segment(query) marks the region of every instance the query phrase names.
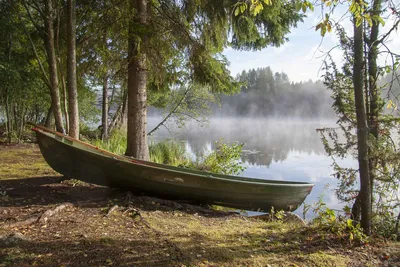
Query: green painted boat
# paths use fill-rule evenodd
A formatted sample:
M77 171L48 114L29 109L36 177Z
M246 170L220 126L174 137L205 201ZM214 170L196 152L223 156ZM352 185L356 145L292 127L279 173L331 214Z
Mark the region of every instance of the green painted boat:
M273 206L275 210L294 210L298 208L313 188L313 184L302 182L268 180L224 175L182 168L140 160L125 156L117 155L76 139L64 135L41 126L36 126L32 129L36 134L41 152L47 162L54 170L67 177L75 178L90 183L112 187L116 187L166 198L186 200L202 203L220 205L239 209L259 211L270 211Z

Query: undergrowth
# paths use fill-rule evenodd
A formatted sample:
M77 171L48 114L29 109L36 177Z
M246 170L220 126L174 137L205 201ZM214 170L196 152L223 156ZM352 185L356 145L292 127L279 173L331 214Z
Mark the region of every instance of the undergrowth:
M314 219L310 223L310 225L320 230L334 235L340 239L351 244L364 244L369 242L368 236L364 234L359 222L355 221L350 217L351 214L349 206L345 206L342 211L336 211L327 207L323 200L323 192L319 197L317 202L310 204L304 204L303 213L303 217L310 209L315 215Z
M242 150L244 145L237 142L230 144L224 143L222 140L215 142L215 149L212 151L203 155L197 155L196 160L191 160L187 152L183 143L172 139L170 139L159 142L150 143L149 148L150 160L154 162L187 168L201 170L215 173L237 175L244 171L245 168L241 160ZM96 139L92 141L92 144L114 153L119 154L125 154L127 144L126 135L126 130L122 129L115 129L107 140Z

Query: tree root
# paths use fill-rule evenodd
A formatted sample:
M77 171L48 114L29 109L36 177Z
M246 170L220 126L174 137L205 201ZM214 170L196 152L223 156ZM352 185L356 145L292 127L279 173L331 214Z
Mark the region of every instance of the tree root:
M39 215L37 216L32 216L22 221L14 222L16 223L11 223L4 225L3 226L4 229L15 228L23 227L24 226L28 226L32 224L37 222L39 220L40 216Z
M4 225L3 227L4 229L15 228L21 227L28 226L35 223L46 223L49 219L51 217L57 214L67 207L73 207L73 204L69 203L64 203L62 204L57 206L53 209L49 209L40 215L31 216L24 220Z
M139 210L135 208L129 207L123 212L123 214L130 213L134 213L130 215L130 216L134 218L138 217L140 218L140 222L144 224L146 227L151 228L151 227L141 214Z
M226 215L230 215L233 213L229 212L221 211L217 211L207 208L196 205L186 203L182 202L179 202L172 200L161 199L147 196L142 196L138 198L144 202L153 202L159 204L159 205L168 207L179 210L183 210L205 214L215 214Z
M117 205L112 206L110 209L109 209L107 213L104 217L108 217L115 211L119 209L119 206Z
M50 209L44 212L40 217L38 221L42 223L46 223L48 221L49 217L51 217L57 214L63 210L64 209L68 207L73 207L73 205L74 204L66 202L68 203L64 203L58 206L53 209Z
M131 207L129 203L128 204L129 206L125 208L126 207L121 207L117 205L112 206L108 211L106 215L103 216L105 217L109 217L114 211L118 210L123 211L122 213L123 215L127 214L135 220L135 219L139 217L140 218L139 222L143 223L146 227L151 228L147 221L144 218L141 214L139 209Z

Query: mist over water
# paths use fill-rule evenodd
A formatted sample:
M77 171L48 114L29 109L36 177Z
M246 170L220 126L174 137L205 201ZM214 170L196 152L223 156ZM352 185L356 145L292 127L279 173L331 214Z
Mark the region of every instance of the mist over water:
M205 153L213 148L214 142L222 139L229 144L236 141L244 144L242 160L247 168L240 176L245 176L265 179L303 181L316 184L311 193L307 198L305 202L309 204L315 203L320 195L324 194L323 200L330 209L341 209L345 204L338 201L333 190L337 188L337 179L333 177L332 159L325 152L319 134L315 129L326 127L335 127L335 121L327 119L323 120L247 118L226 118L211 118L208 127L202 127L195 123L190 123L183 128L179 129L172 124L167 125L168 129L161 127L149 141L156 142L164 139L173 138L186 142L186 146L193 156ZM357 163L352 157L339 161L344 167L356 167ZM153 128L161 119L160 117L149 117L149 129ZM302 215L302 206L295 213ZM313 214L309 213L306 217L311 218Z

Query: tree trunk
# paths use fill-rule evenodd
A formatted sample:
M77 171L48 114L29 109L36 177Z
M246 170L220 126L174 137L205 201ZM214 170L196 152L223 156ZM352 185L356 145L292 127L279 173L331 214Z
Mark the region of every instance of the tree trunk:
M17 141L19 144L21 140L20 139L19 133L20 125L20 118L18 116L20 112L19 113L17 105L15 102L13 105L14 124L15 134L16 139L17 137Z
M368 70L369 84L368 84L370 95L370 109L369 126L371 134L375 137L376 141L378 141L379 135L379 114L381 110L381 107L379 107L380 97L378 86L378 69L377 64L378 50L378 46L379 22L373 20L370 35L368 46L369 47L368 56ZM376 175L377 159L369 159L370 169L370 176L371 196L373 191L373 186ZM371 17L377 16L381 16L381 0L375 0L373 3L373 8L371 13ZM374 199L371 197L371 203Z
M107 139L108 135L108 76L106 73L105 76L103 79L103 83L102 110L102 139L103 141Z
M53 14L52 0L45 0L45 15L44 19L45 25L44 41L47 55L47 59L49 68L51 98L56 127L56 130L63 133L64 132L60 100L58 85L57 65L56 58L54 42Z
M65 117L66 127L66 132L69 133L70 121L69 123L68 105L68 100L66 84L65 78L63 74L62 75L62 70L60 70L61 82L63 97L63 112ZM60 65L61 67L61 64Z
M128 115L128 94L127 90L124 94L124 96L123 100L121 113L120 126L125 126L127 125Z
M76 70L76 5L75 0L67 0L67 65L67 76L68 98L69 129L69 136L79 139L79 122L78 99L77 85Z
M5 101L6 117L7 121L6 126L7 133L8 143L11 143L12 139L12 132L13 130L12 125L12 121L10 112L9 99L8 93L8 89L6 87Z
M368 138L369 130L367 124L367 119L365 110L365 106L363 86L363 22L358 27L354 17L353 25L354 23L354 54L353 77L354 90L355 96L356 112L357 124L358 156L360 180L361 187L360 185L361 217L361 225L367 235L369 235L371 230L371 202L370 179L368 156Z
M145 26L147 23L147 0L131 0L132 7L136 10L135 16L132 17L129 28L129 39L128 56L129 60L128 69L128 97L127 146L126 155L145 160L149 160L149 153L147 139L147 106L146 108L147 94L146 90L147 84L147 79L146 56L144 49L146 42L146 33L141 32L139 37L135 28L135 24Z
M54 114L53 109L51 104L50 107L47 113L44 124L45 127L50 128L51 124L52 116Z
M122 103L120 103L112 119L108 129L109 133L113 131L112 130L116 128L120 128L122 125L126 125L127 116L126 112L127 108L127 94L125 91L123 95Z
M65 130L67 134L69 131L69 118L68 111L66 82L62 67L60 51L59 45L60 27L61 19L60 8L56 8L57 24L55 34L55 38L56 52L58 67L58 74L61 80L62 98L62 111L65 118Z

